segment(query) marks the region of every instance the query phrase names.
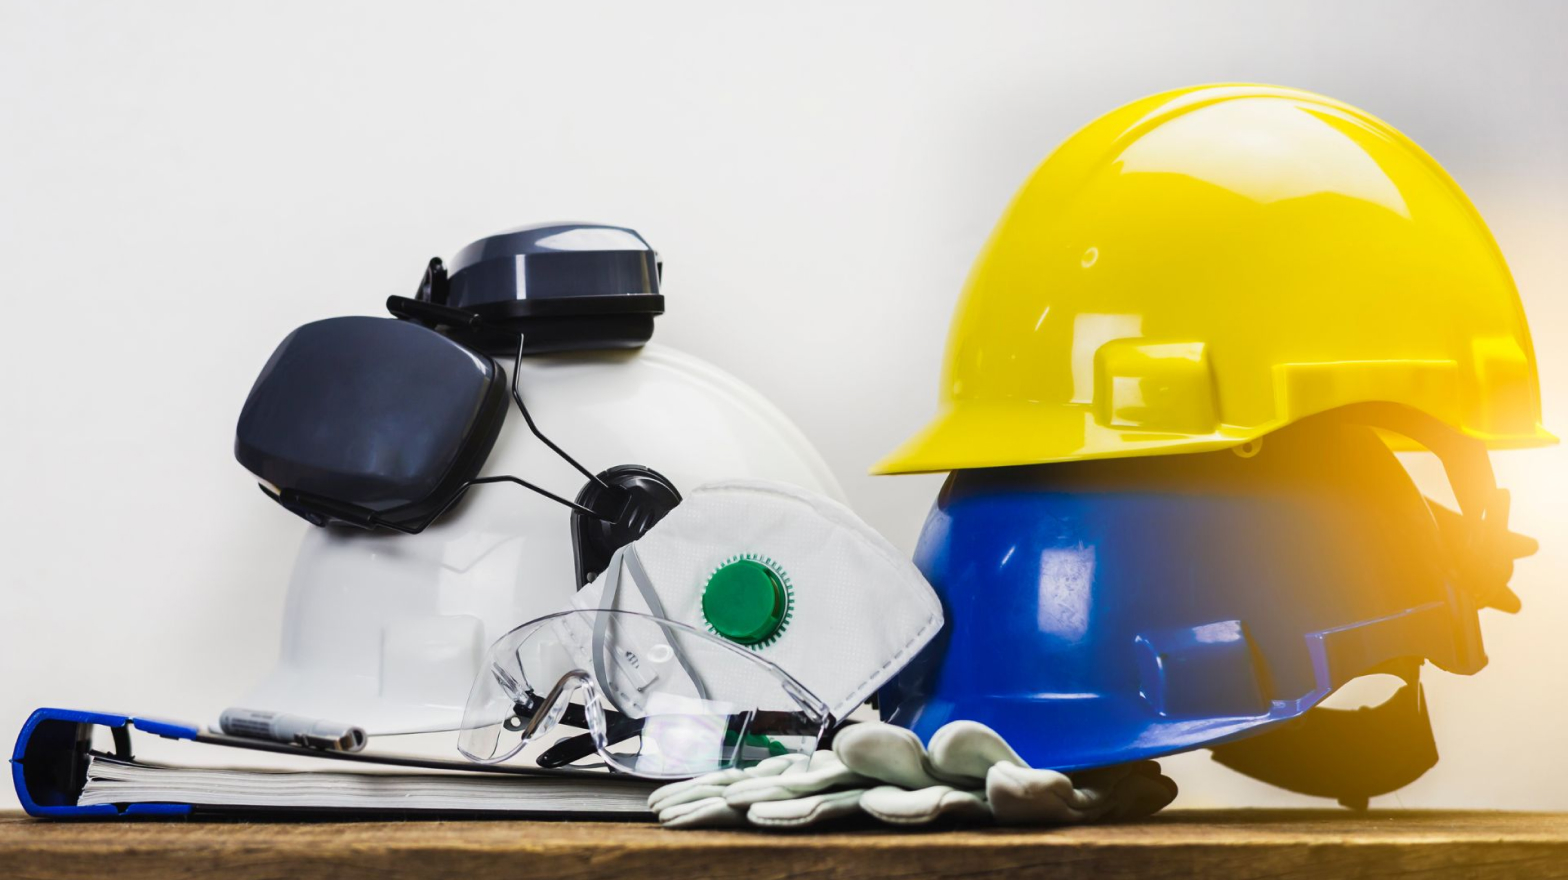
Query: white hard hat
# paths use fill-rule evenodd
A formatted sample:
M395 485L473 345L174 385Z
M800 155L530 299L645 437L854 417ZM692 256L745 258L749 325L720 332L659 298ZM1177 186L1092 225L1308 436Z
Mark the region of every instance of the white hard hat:
M481 659L490 643L513 627L566 606L579 584L568 509L512 487L472 488L458 505L416 535L335 525L307 529L288 588L278 667L235 705L350 722L375 735L455 730ZM625 464L646 465L683 490L720 478L754 478L788 482L842 501L842 491L820 456L792 422L758 392L706 362L655 343L638 350L528 356L521 361L497 359L516 374L529 410L557 443L595 472ZM570 497L585 482L514 418L506 421L482 472L518 475Z

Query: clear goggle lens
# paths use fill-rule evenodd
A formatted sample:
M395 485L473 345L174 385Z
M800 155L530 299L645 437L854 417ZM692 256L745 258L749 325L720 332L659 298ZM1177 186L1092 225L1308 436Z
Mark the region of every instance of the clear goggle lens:
M739 646L683 624L629 611L597 609L561 612L526 623L501 638L489 650L465 708L458 748L467 758L484 764L509 760L531 742L561 724L585 728L593 751L615 769L650 778L682 778L733 767L744 767L776 754L812 753L831 720L826 706L779 667Z

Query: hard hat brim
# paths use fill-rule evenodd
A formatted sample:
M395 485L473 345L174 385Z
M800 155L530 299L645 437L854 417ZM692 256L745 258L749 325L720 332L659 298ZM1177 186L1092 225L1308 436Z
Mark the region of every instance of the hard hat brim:
M1100 424L1089 406L1065 407L1024 402L999 403L970 401L953 404L937 415L927 426L870 469L872 475L909 474L1111 458L1207 452L1234 447L1257 440L1292 420L1288 419L1254 426L1222 426L1208 434L1148 431ZM1556 444L1558 439L1538 425L1532 433L1509 435L1482 435L1465 430L1492 450L1541 447ZM1420 449L1401 438L1389 437L1396 451Z

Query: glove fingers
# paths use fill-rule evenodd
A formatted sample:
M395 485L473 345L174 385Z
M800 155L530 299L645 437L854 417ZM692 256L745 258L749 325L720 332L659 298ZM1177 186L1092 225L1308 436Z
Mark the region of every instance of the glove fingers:
M1071 779L1056 771L1032 769L999 762L991 768L986 780L986 795L997 821L1006 824L1064 824L1080 822L1096 818L1103 809L1108 809L1108 800L1075 789Z
M1097 811L1104 805L1112 803L1120 787L1129 779L1151 774L1158 776L1158 766L1152 762L1141 762L1134 764L1116 765L1077 772L1070 777L1075 787L1072 798L1068 800L1069 805L1082 810Z
M833 751L845 766L862 776L906 789L915 789L962 781L936 776L919 738L911 731L881 722L865 722L849 726L838 733L834 740Z
M767 758L750 767L740 771L744 777L752 778L774 776L798 771L805 768L814 756L810 756L799 754L786 754Z
M842 766L842 762L838 758L831 750L823 749L813 752L808 761L799 764L789 772L794 773L798 772L819 771L829 767L835 767Z
M1116 821L1141 819L1152 815L1170 804L1178 794L1178 788L1174 780L1160 773L1157 766L1153 774L1133 773L1116 786L1114 807L1104 817Z
M827 756L813 761L811 769L797 770L771 777L742 780L723 789L723 798L731 807L744 808L763 802L791 799L849 786L864 786L867 780L849 769L830 753L819 753Z
M736 769L726 769L691 779L670 783L651 792L648 799L649 808L655 812L672 805L708 798L722 792L724 787L736 781L747 778L743 771Z
M648 801L650 811L657 813L676 805L722 795L727 786L746 779L770 776L788 772L795 767L804 767L808 759L806 755L792 755L770 757L747 769L727 769L713 772L692 779L675 782L661 787L650 793Z
M651 811L657 813L678 805L716 797L722 798L727 786L719 784L703 784L667 792L665 788L658 789L649 796L648 806Z
M939 776L974 779L978 787L979 780L984 780L990 767L1000 762L1026 767L1027 763L991 728L974 721L960 720L943 725L932 735L928 749L931 764Z
M877 787L865 792L860 799L860 809L879 820L890 824L907 825L927 824L941 817L969 819L990 819L991 812L983 796L979 792L959 790L946 785L937 785L909 791L890 785Z
M658 819L663 826L670 828L700 828L737 827L745 824L746 816L744 811L731 808L719 796L707 799L679 804L658 812Z
M1073 774L1072 778L1077 787L1083 805L1097 805L1105 800L1113 804L1107 818L1137 818L1149 815L1168 805L1176 797L1178 790L1175 782L1163 774L1159 765L1153 761L1143 761L1097 769Z
M813 795L789 800L765 801L754 803L744 813L746 821L753 825L763 827L799 827L859 813L859 801L864 789L852 789Z
M664 786L651 794L648 803L665 826L675 828L754 826L779 828L805 826L861 812L892 825L922 825L943 817L1041 825L1136 819L1151 815L1173 802L1178 789L1153 760L1064 774L1055 771L1030 769L997 733L978 723L962 721L945 725L933 736L929 754L912 731L872 721L841 731L832 751L772 757L747 770L727 770ZM868 789L872 781L886 783Z
M1176 796L1176 783L1161 774L1156 763L1142 762L1138 764L1096 769L1069 777L1053 771L1027 769L1000 763L993 767L987 777L986 794L997 820L1007 824L1059 824L1144 818L1166 807Z

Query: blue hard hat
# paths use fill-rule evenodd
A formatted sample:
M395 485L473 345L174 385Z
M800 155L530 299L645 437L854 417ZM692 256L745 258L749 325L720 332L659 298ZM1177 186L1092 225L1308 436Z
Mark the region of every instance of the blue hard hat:
M1506 494L1496 489L1483 451L1455 438L1432 439L1433 421L1407 411L1382 410L1355 417L1308 420L1239 451L956 471L947 480L921 534L915 560L944 601L947 631L878 694L883 717L926 738L948 721L970 718L994 728L1033 766L1069 771L1135 761L1281 730L1281 738L1219 760L1285 787L1357 802L1410 781L1437 760L1414 670L1424 660L1454 673L1471 674L1485 666L1477 613L1481 606L1518 607L1506 585L1512 558L1530 551L1530 541L1506 532ZM1425 499L1376 431L1363 421L1412 436L1444 455L1463 510L1450 511ZM1315 706L1348 680L1378 671L1400 675L1408 685L1386 711L1299 728ZM1382 768L1349 782L1317 764L1341 759L1391 730L1408 742L1380 743ZM1322 751L1318 758L1279 754L1272 744Z

